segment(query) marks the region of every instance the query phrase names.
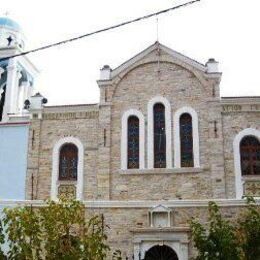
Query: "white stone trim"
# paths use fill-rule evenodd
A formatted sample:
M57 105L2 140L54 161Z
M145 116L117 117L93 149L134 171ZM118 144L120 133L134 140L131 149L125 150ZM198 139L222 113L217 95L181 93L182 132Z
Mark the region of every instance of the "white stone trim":
M174 121L173 133L174 137L174 167L177 168L181 168L181 157L180 136L180 127L179 123L180 117L182 114L187 113L191 115L192 119L192 124L193 144L193 151L194 167L199 169L200 165L200 157L199 140L198 117L197 113L193 108L185 106L179 109L175 112L173 121Z
M59 161L59 156L60 150L63 145L67 143L72 143L77 146L78 150L78 169L77 174L76 195L76 199L81 200L83 199L83 186L84 162L83 164L84 158L84 149L83 145L79 139L74 137L69 136L71 137L66 137L59 140L55 145L53 149L52 162L52 169L51 190L51 199L56 200L57 200L58 186Z
M242 139L246 136L252 136L256 137L260 142L260 131L256 129L252 128L247 128L238 133L235 138L233 142L234 158L235 178L235 179L236 199L241 199L243 195L243 183L241 169L240 148L240 143Z
M186 56L167 47L159 43L159 48L171 56L174 61L178 64L182 64L182 66L188 65L189 66L203 72L206 72L206 66ZM155 43L150 46L127 61L122 64L111 72L111 77L112 79L119 75L121 72L126 71L131 68L133 68L134 65L145 57L150 53L153 51L158 49L158 43Z
M126 111L125 111L122 117L121 122L121 169L126 171L127 167L127 150L128 137L127 133L128 125L128 119L130 116L134 116L138 117L139 121L139 169L144 169L145 167L145 162L144 158L145 148L144 150L145 142L145 120L143 114L138 110L134 109L130 109Z
M98 209L105 208L122 208L126 209L133 208L145 209L149 210L156 205L163 203L163 205L169 208L175 209L176 208L185 208L189 207L193 208L200 207L204 208L207 207L209 202L212 201L216 202L220 207L243 207L247 205L246 199L204 199L206 200L172 200L164 201L142 200L137 201L133 200L122 201L116 200L103 200L97 201L91 200L84 200L83 202L86 208L100 208ZM0 205L9 206L28 206L32 205L38 207L47 206L46 201L40 200L14 200L10 199L8 200L0 200ZM256 197L256 205L260 205L260 199Z
M141 255L141 259L144 259L145 255L146 252L153 247L159 245L164 245L169 247L173 249L177 255L179 260L188 260L188 246L189 242L188 237L188 231L177 231L171 230L165 231L167 230L162 229L159 231L155 229L153 231L145 232L146 231L135 233L134 231L134 240L133 238L134 246L134 259L139 259L139 252Z
M165 98L161 96L157 96L153 98L148 102L148 137L147 146L148 164L148 168L150 169L154 168L154 150L153 119L153 108L156 103L162 103L165 107L165 116L166 138L166 168L172 168L172 150L171 129L171 106L168 100Z
M181 168L173 168L169 169L165 168L144 169L139 169L137 172L136 169L118 170L119 174L131 176L136 175L158 175L168 175L172 174L176 175L177 174L181 174L194 173L194 174L202 172L205 169L200 167L199 168L189 167L183 167Z

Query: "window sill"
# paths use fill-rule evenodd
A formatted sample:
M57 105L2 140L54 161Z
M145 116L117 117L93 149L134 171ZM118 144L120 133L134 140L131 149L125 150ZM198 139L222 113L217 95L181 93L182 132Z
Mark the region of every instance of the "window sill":
M59 180L58 179L57 184L76 184L77 182L77 180Z
M248 182L253 181L260 181L260 175L244 175L243 177L242 175L242 180L245 181L250 181Z
M156 174L154 175L163 174L178 174L195 173L199 173L203 171L203 168L201 167L197 168L189 167L185 167L181 168L170 168L172 169L167 168L163 168L145 169L133 169L119 170L119 173L123 175L147 175Z

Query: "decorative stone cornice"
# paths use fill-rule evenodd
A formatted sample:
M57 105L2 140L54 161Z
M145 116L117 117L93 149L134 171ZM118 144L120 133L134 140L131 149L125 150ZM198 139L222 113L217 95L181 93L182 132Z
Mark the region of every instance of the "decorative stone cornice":
M211 199L207 200L170 200L156 201L158 200L153 201L149 200L129 201L120 201L110 200L97 201L99 200L93 201L82 201L86 208L98 208L102 209L111 208L140 208L149 209L154 206L161 204L167 207L172 208L176 208L199 207L208 207L208 202L212 201L216 202L220 207L242 207L247 205L246 200L244 199ZM21 206L28 206L41 207L47 205L45 201L39 200L0 200L0 207ZM260 199L256 199L256 204L260 206Z

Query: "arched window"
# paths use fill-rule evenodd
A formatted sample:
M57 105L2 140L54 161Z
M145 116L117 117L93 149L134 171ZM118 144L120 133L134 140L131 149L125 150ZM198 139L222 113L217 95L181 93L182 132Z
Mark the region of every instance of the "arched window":
M128 169L132 169L139 168L139 120L137 116L130 116L128 119L128 137L127 144L128 150L127 165Z
M144 155L145 135L145 121L142 112L135 109L129 109L123 113L121 120L121 127L122 125L121 134L121 170L134 169L144 169L145 167Z
M6 86L5 86L1 88L0 86L0 121L2 121L4 109L5 100L6 92Z
M256 137L252 136L246 136L241 140L240 145L240 153L241 167L241 171L242 175L253 175L260 174L260 142Z
M165 108L163 104L161 103L156 103L153 108L153 119L154 124L153 128L154 132L154 168L166 168L166 139L165 118Z
M60 150L59 163L59 180L77 180L78 162L78 149L74 144L70 143L67 143L63 145Z
M180 137L181 163L181 167L192 167L194 166L193 153L193 139L192 118L190 114L186 113L185 113L180 116L180 123L179 121L180 127Z

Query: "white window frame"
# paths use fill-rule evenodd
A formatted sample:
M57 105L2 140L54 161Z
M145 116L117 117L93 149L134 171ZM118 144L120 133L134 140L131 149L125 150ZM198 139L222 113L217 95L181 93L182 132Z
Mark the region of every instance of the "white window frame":
M144 160L145 150L144 148L145 144L145 122L144 115L138 110L134 109L130 109L126 111L125 111L122 117L121 122L121 169L123 170L127 170L128 148L128 118L131 116L136 116L139 120L139 169L144 169L145 167L145 158Z
M256 129L252 128L247 128L243 130L236 135L233 142L234 158L235 178L236 200L237 199L241 199L243 195L243 185L244 183L242 179L242 173L241 166L240 143L243 138L247 136L253 136L259 140L260 142L260 131Z
M182 114L187 113L192 117L192 125L193 145L193 152L194 168L199 168L200 166L200 159L199 138L199 133L198 118L198 114L193 108L186 106L177 110L174 115L174 125L173 129L174 141L174 167L177 168L181 168L181 154L180 133L180 118Z
M84 149L83 145L79 139L74 137L66 137L61 139L60 139L55 145L53 149L52 162L53 160L52 167L52 171L51 192L51 199L53 200L57 200L58 198L58 188L59 182L58 178L59 174L59 164L60 152L61 148L64 144L71 143L75 145L78 149L78 159L77 174L76 195L76 199L78 200L82 200L83 198L83 184L84 154Z
M154 131L153 127L154 123L153 116L153 108L156 103L161 103L164 105L165 109L165 114L166 146L166 168L171 169L172 167L172 149L171 128L171 106L169 101L165 98L161 96L157 96L153 98L148 102L148 139L147 146L148 164L148 168L153 170L154 166Z

